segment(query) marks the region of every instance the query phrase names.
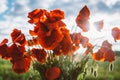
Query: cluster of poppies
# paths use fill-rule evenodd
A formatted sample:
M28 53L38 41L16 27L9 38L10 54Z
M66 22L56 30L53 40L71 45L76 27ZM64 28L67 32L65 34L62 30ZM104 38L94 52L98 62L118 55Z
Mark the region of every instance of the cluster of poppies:
M28 22L35 25L33 30L29 30L29 34L31 35L32 39L28 40L27 41L25 35L20 31L22 30L14 29L11 34L12 42L10 45L7 45L8 41L8 39L4 39L0 44L0 57L4 58L2 59L10 60L12 64L12 70L19 74L27 72L30 66L30 64L32 60L36 60L44 64L48 53L45 51L50 50L52 50L53 54L57 56L62 55L66 55L64 56L70 55L68 56L73 55L74 52L80 48L80 46L81 44L83 48L86 48L86 51L83 53L86 55L95 47L90 43L88 38L84 36L79 32L74 33L70 33L70 32L66 26L66 24L61 20L64 19L64 11L57 9L50 11L50 12L44 9L36 9L31 12L28 13L28 18L30 19ZM96 60L103 61L107 61L111 62L115 60L115 55L113 51L112 50L112 44L110 43L107 40L103 42L101 47L97 52L91 53L93 59ZM89 31L90 26L89 25L89 20L90 12L87 6L84 6L80 11L77 17L76 18L76 22L77 26L85 32ZM52 68L48 69L50 70L46 70L46 74L45 74L48 79L53 80L60 76L60 69L56 67ZM115 41L118 40L120 40L120 34L119 36L120 30L120 29L116 27L112 29L112 35ZM103 20L99 21L94 23L96 28L99 32L103 27ZM28 50L27 51L26 46L28 47L35 46L40 46L38 47L33 47ZM56 72L56 74L53 74L52 76L52 71ZM53 77L55 78L49 78L54 75L57 75Z

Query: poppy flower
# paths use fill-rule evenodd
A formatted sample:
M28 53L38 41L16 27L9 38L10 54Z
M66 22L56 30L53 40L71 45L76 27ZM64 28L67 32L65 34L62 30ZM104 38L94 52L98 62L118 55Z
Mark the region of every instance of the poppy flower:
M60 55L59 54L69 55L72 47L72 41L70 35L69 30L65 28L62 28L61 30L64 36L62 40L59 44L55 49L53 49L54 54Z
M37 37L32 37L32 39L26 41L26 45L29 46L39 45L39 42Z
M51 15L47 17L49 17L49 21L56 22L57 21L61 21L59 20L64 19L64 12L59 9L57 9L50 11L49 15L50 14Z
M72 45L71 49L71 53L73 53L81 47L78 45Z
M72 45L71 52L73 53L80 48L80 47L79 43L80 45L81 33L73 33L71 34L70 35L72 41Z
M20 74L24 73L28 71L30 67L31 59L30 57L21 57L23 58L19 58L18 60L13 60L12 63L12 70L18 74Z
M94 25L96 29L96 30L101 31L101 30L104 26L104 23L102 19L101 21L95 22L94 21Z
M63 38L63 34L60 28L56 28L50 31L50 29L49 31L47 27L43 25L43 26L40 27L40 29L38 33L38 40L41 46L46 49L51 50L55 48L56 48L57 45L61 42Z
M113 46L107 41L104 41L101 47L98 52L92 54L93 59L101 61L107 61L111 62L115 60L115 56L114 52L113 52L111 47Z
M15 60L16 60L24 56L26 51L24 46L15 44L11 44L13 45L9 46L8 50L10 54L10 55L14 61Z
M0 57L4 58L5 59L10 59L11 57L8 51L8 47L6 43L8 43L8 39L4 39L0 44Z
M26 41L25 37L23 33L21 33L21 30L16 29L15 28L11 34L11 36L13 43L18 43L22 45L24 45Z
M89 18L90 12L87 6L85 5L80 11L76 19L76 23L78 27L79 26L84 32L87 32L89 29L89 20L88 22Z
M85 49L88 45L89 41L89 39L87 37L81 36L80 42Z
M47 79L48 80L54 80L58 78L59 78L61 72L59 68L57 67L51 67L53 68L48 68L45 73L45 75Z
M105 53L104 52L104 56L105 60L103 61L106 61L111 62L115 60L115 54L111 49L109 50Z
M80 44L81 34L82 33L73 33L71 34L70 34L73 44L78 45Z
M62 21L55 21L57 22L49 23L45 23L45 24L49 30L52 30L56 28L66 27L66 24Z
M29 30L29 34L32 36L36 36L39 30L39 26L35 26L34 29L35 30Z
M118 27L114 27L112 30L112 35L114 39L115 43L117 41L115 40L120 40L120 29Z
M100 50L96 51L98 52L92 54L92 58L95 60L102 61L106 60L104 58L104 53L100 51L102 50Z
M89 54L92 50L93 49L93 45L90 43L88 43L87 48L84 53L85 55Z
M100 47L101 51L106 52L111 49L112 49L112 44L110 43L106 40L102 43L101 49Z
M38 59L36 60L42 63L44 63L45 60L47 55L46 51L43 49L37 49L33 48L31 52L32 52L32 57Z
M35 24L39 22L44 22L46 19L46 15L44 15L48 12L44 9L36 9L28 13L28 18L30 18L30 20L28 22L32 24L33 22Z

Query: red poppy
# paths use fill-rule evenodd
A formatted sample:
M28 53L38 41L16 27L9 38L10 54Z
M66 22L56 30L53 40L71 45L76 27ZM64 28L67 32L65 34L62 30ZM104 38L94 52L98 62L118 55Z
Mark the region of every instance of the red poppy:
M102 44L101 49L100 47L101 51L105 52L105 53L111 49L112 49L112 44L110 44L106 39Z
M62 41L63 37L63 36L62 32L60 28L56 28L52 30L48 30L46 26L42 25L44 26L41 26L39 31L38 34L38 40L41 46L46 49L51 50L55 48L56 48L57 45Z
M94 24L95 28L99 31L101 31L101 30L104 26L103 20L100 21L96 22L94 22Z
M87 32L89 29L89 23L88 19L89 19L90 12L87 6L84 6L80 11L76 19L77 26L78 26L85 32Z
M88 43L87 48L84 53L86 55L90 53L91 51L92 53L93 45L90 43Z
M115 54L111 49L109 50L104 54L105 60L103 61L107 61L111 62L115 60Z
M13 44L8 48L8 52L9 51L11 57L12 57L13 60L16 60L24 56L26 51L25 52L25 47L21 45Z
M107 61L111 62L115 60L115 56L114 52L113 52L111 47L113 46L107 41L104 41L101 47L97 53L93 53L93 55L92 53L93 59L103 61Z
M38 25L34 27L34 30L29 30L30 35L32 36L36 36L39 30L39 28L40 24L38 27Z
M66 24L62 21L58 21L50 23L45 23L45 24L49 30L52 30L56 28L66 27Z
M59 78L61 72L59 68L57 67L51 67L53 68L48 68L45 73L45 75L47 79L48 80L54 80L58 78Z
M72 41L72 45L71 52L73 53L80 48L80 47L79 43L80 45L81 33L73 33L71 34L70 35Z
M15 28L11 34L12 39L13 43L18 43L22 45L24 45L26 41L25 37L23 33L21 33L21 30L16 29Z
M101 50L98 50L98 52L92 54L92 58L95 60L102 61L106 60L104 58L104 54L105 53L101 52Z
M4 58L5 59L10 59L11 57L8 51L8 47L6 43L8 42L8 39L4 39L0 44L0 57Z
M71 52L72 53L73 53L81 47L78 45L72 45Z
M78 45L80 44L81 34L82 33L73 33L70 35L72 40L73 44Z
M36 58L37 60L38 61L44 63L45 60L47 55L46 51L43 49L37 49L33 48L31 52L32 52L32 57Z
M81 36L80 42L85 49L87 47L89 43L89 39L87 37Z
M30 20L28 22L32 24L33 22L35 24L39 22L43 22L47 20L45 19L47 19L45 14L48 12L44 9L36 9L28 13L28 18L30 18Z
M29 46L39 45L39 42L37 37L32 37L32 39L26 41L26 45Z
M24 73L28 71L30 67L31 59L30 57L21 57L23 58L19 58L18 60L13 60L12 63L12 70L18 74L20 74Z
M54 54L61 54L68 55L72 53L70 53L72 46L72 41L70 35L69 30L65 28L61 28L61 30L64 36L62 40L57 47L53 50L54 52Z
M64 12L58 9L57 9L50 11L50 16L48 16L49 18L50 23L52 21L53 22L58 21L62 19L64 19Z
M114 27L112 30L112 35L116 43L116 40L120 40L120 29L118 27Z

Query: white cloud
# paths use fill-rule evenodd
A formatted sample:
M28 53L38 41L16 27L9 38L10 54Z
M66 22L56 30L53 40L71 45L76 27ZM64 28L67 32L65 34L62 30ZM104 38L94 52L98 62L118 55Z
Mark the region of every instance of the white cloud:
M108 7L112 7L114 5L118 2L120 2L119 0L102 0Z
M7 0L0 0L0 13L2 13L6 11L8 9L7 4Z
M89 5L94 5L100 2L100 0L89 0Z
M24 5L28 4L29 2L29 0L15 0L17 4Z

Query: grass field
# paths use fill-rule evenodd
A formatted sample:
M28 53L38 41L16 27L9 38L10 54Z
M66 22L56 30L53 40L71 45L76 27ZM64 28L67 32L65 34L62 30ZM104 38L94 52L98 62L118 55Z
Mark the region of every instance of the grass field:
M116 58L116 61L114 63L114 67L113 71L109 71L109 63L107 62L101 63L97 63L97 73L97 77L96 77L92 74L90 70L91 68L92 65L94 70L96 70L96 68L94 65L93 67L92 60L90 62L89 60L88 66L90 66L90 69L88 69L87 75L85 80L120 80L120 56L119 54ZM39 78L38 77L34 71L30 69L29 72L28 72L24 74L19 75L15 73L11 70L11 65L9 61L5 61L0 59L0 80L39 80L41 79ZM31 77L33 77L35 78L31 79Z

